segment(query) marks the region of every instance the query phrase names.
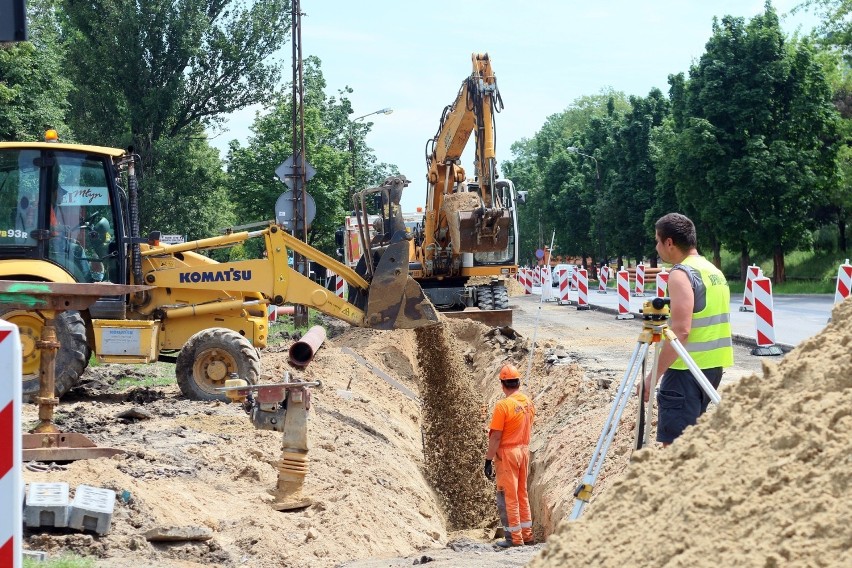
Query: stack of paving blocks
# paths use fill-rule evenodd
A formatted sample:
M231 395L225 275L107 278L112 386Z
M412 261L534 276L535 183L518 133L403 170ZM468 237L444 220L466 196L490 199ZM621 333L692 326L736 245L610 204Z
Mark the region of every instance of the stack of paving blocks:
M115 491L84 485L78 485L73 500L69 506L69 485L64 482L29 483L24 510L24 521L27 528L50 527L66 527L74 529L92 531L102 535L109 531L115 502Z

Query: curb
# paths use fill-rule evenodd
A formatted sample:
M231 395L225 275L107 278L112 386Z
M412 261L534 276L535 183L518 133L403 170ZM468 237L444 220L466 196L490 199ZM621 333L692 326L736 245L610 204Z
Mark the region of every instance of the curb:
M756 339L751 337L738 334L732 334L732 341L736 344L747 347L757 347ZM618 310L609 307L593 304L589 304L592 310L614 315L618 315ZM776 343L775 345L779 347L783 353L787 353L793 350L796 347L788 344ZM642 321L642 314L638 312L631 312L638 321Z

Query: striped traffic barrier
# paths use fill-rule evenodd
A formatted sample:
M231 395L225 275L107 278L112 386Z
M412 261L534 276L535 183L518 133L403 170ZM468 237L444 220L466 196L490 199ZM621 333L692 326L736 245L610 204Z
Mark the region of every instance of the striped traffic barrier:
M590 309L588 298L588 274L587 269L581 268L577 271L578 275L577 279L578 281L578 295L577 310L586 310Z
M775 343L774 319L773 314L774 310L771 279L762 276L753 279L753 298L756 332L756 341L757 347L751 351L751 355L781 355L782 351Z
M572 290L578 290L578 268L574 268L571 272L570 282L570 286Z
M618 295L618 310L617 319L633 319L634 315L630 311L629 273L629 272L622 267L616 274L617 289Z
M558 273L559 277L558 283L559 287L558 302L559 305L566 304L570 304L570 299L569 295L570 287L570 282L569 271L565 269L561 269Z
M666 297L667 293L667 286L669 274L664 268L655 276L656 290L656 296L661 298Z
M645 294L644 290L645 280L645 264L637 264L635 271L635 287L634 296L639 297L643 297Z
M22 356L20 338L17 326L0 319L0 359L3 363L0 373L0 500L3 504L4 511L0 518L0 567L19 568L22 564L22 527L23 495L22 491L21 464L22 455L20 427L22 372L21 368Z
M836 289L834 303L836 304L849 297L852 286L852 266L847 258L845 263L839 266L836 284Z
M609 272L609 266L604 265L599 268L599 280L598 293L605 294L607 293L608 276Z
M534 270L533 277L533 287L540 287L541 285L541 268L540 266L536 266Z
M525 295L529 295L532 294L532 276L531 271L528 267L523 270L523 283L524 287Z
M343 299L345 295L345 282L342 276L336 274L335 290L336 294L339 298Z
M739 310L742 312L754 311L753 302L753 282L754 278L763 276L762 271L757 265L749 265L747 269L745 288L743 296L743 302Z

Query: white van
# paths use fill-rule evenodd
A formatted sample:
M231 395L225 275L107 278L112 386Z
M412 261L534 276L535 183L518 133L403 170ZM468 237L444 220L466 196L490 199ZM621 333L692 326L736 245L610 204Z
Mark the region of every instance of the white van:
M559 287L559 274L562 270L566 270L568 279L570 280L572 273L576 270L576 266L572 264L557 264L552 271L552 287Z

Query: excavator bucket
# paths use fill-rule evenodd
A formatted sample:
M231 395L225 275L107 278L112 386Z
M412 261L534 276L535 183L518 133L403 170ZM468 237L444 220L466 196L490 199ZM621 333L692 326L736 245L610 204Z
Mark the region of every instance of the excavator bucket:
M420 285L408 275L409 242L404 240L389 245L382 255L371 281L367 303L366 320L368 327L376 329L412 329L437 323L438 315L434 307L426 297Z
M477 253L484 252L500 252L505 251L508 245L511 217L508 209L476 209L465 211L458 211L456 219L449 222L458 222L458 251ZM451 227L451 234L455 237L457 232Z

